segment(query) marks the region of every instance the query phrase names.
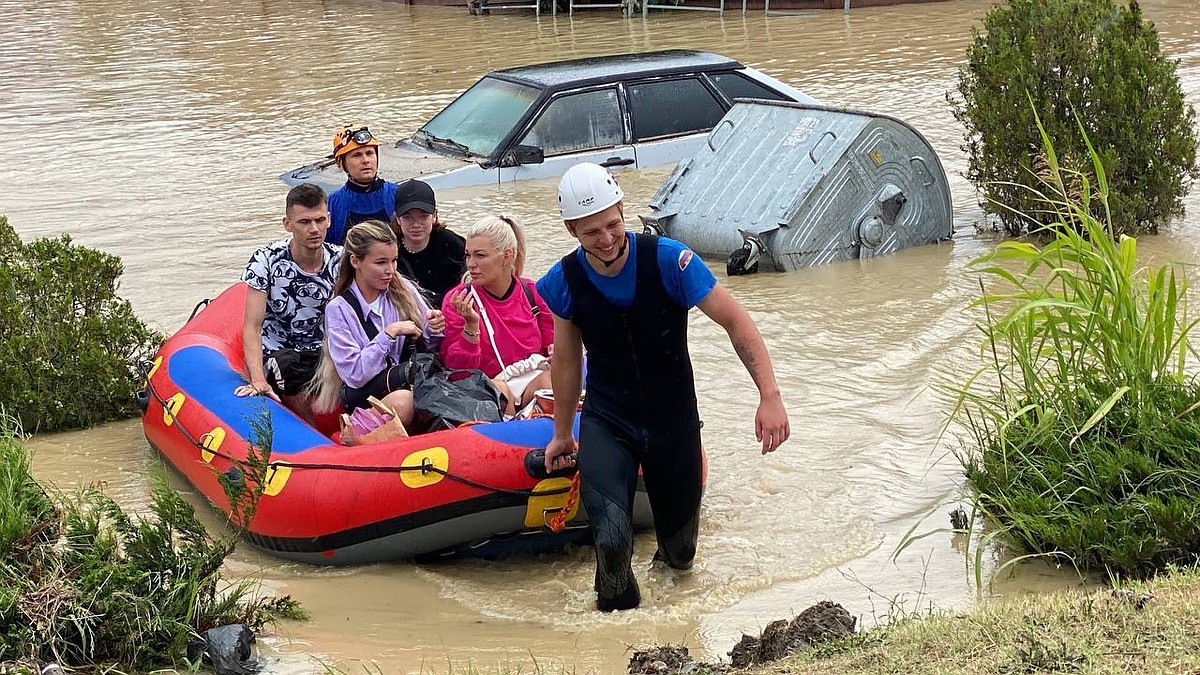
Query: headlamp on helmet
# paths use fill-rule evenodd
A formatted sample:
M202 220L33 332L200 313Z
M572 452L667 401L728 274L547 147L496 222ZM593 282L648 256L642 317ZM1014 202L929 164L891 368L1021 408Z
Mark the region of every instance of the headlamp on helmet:
M333 143L333 151L329 158L336 159L360 147L378 147L379 141L373 135L367 126L363 126L356 128L352 125L348 125L336 134Z

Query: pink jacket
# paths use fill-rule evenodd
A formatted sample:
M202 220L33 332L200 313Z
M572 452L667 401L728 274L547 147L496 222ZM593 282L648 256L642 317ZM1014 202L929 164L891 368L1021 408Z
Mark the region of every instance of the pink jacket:
M489 377L495 377L503 368L496 358L491 341L492 337L506 366L536 353L548 356L553 342L553 317L545 302L537 292L534 281L519 277L518 282L528 288L539 311L536 316L525 292L515 284L507 299L497 299L482 288L476 288L476 292L483 305L479 325L480 335L477 342L469 342L462 333L465 320L453 307L451 298L466 286L461 284L447 292L442 307L446 322L445 335L440 348L441 357L446 366L453 369L474 368L480 369ZM485 311L495 332L494 336L489 335L487 324L482 317Z

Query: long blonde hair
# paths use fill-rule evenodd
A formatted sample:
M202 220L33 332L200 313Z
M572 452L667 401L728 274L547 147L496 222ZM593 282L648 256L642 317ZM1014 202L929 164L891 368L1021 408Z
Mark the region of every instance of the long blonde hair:
M505 215L485 216L474 223L467 232L466 238L485 237L495 248L499 252L509 249L514 251L513 271L516 277L522 277L526 253L525 240L522 226L515 218ZM468 274L464 279L470 279Z
M332 292L331 301L347 289L355 281L355 269L351 263L351 256L363 260L372 246L377 243L398 245L396 235L388 225L378 220L368 220L355 225L346 233L342 257ZM327 335L324 342L318 375L310 382L308 389L313 398L313 409L323 412L333 410L340 399L340 389L343 383L329 352L329 341ZM426 317L419 311L419 306L411 285L397 270L393 275L386 293L388 300L406 320L411 320L424 332Z

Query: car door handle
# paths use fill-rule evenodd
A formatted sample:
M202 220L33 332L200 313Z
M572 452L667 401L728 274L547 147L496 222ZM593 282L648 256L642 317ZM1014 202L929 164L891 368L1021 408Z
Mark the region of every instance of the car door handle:
M629 158L611 157L598 165L606 168L620 166L627 166L635 163L635 159Z

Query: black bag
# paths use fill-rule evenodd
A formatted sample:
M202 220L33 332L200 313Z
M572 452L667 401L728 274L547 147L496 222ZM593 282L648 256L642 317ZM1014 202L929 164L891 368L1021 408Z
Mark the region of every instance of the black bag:
M434 354L416 353L409 361L409 374L414 402L414 422L417 428L427 431L435 431L453 428L470 421L493 422L501 421L506 401L487 376L480 370L446 370Z

